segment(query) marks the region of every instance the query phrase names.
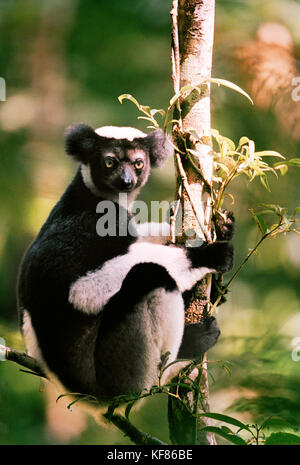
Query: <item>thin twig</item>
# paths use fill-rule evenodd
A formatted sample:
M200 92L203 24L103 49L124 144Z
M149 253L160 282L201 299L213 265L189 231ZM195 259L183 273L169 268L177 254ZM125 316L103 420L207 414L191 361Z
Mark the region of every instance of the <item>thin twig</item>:
M206 233L204 225L200 221L198 213L191 195L190 189L185 171L182 164L180 156L177 152L175 155L179 172L181 180L182 183L189 199L193 212L197 221L202 233L207 241L209 240L209 239Z
M178 12L178 0L173 0L172 4L172 8L170 12L171 17L172 21L172 57L171 55L172 63L172 76L174 87L175 94L179 92L180 88L180 54L179 47L178 26L177 22Z
M146 445L167 445L155 437L153 437L146 432L141 431L133 425L124 417L118 414L113 414L109 419L110 422L114 424L117 428L132 440L135 444ZM9 347L0 344L0 353L5 356L5 360L14 362L23 367L27 368L31 374L37 375L44 378L48 378L40 366L37 360L23 352L18 351ZM108 416L104 415L106 418Z
M230 286L232 282L251 257L256 251L263 241L269 237L277 230L282 226L282 222L280 220L280 222L273 230L268 233L264 234L253 249L251 249L245 258L238 267L230 279L224 287L221 294L218 297L215 303L211 306L210 311L210 313L217 307L220 301Z
M111 423L112 423L128 437L134 443L138 445L165 445L167 444L154 437L140 430L131 424L126 418L119 414L114 414L108 418Z
M34 374L42 377L47 378L47 377L43 370L35 359L23 352L21 352L6 346L0 345L0 352L4 354L5 356L5 360L12 361L30 370Z
M178 188L177 197L176 207L174 208L173 209L172 213L170 216L170 232L171 242L175 243L176 241L176 219L179 209L181 203L182 191L182 184L180 184Z

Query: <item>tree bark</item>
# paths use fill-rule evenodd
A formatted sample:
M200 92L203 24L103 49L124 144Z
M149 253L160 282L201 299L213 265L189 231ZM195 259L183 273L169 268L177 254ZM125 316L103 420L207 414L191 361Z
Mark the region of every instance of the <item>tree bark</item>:
M179 124L173 127L174 144L186 155L181 156L177 153L185 172L189 188L189 193L183 186L181 198L182 210L182 235L180 241L189 246L199 246L203 240L211 241L211 200L209 192L212 181L213 160L211 154L211 139L210 84L201 85L201 91L187 91L188 96L184 95L177 109L175 118L179 120ZM176 93L186 85L197 85L211 77L214 24L215 0L173 0L173 6L171 13L173 26L172 37L172 57L174 89ZM209 420L203 417L189 418L175 399L170 397L169 406L169 419L171 440L175 443L217 444L213 433L199 432L200 427L209 426ZM203 367L200 374L198 369L194 369L190 377L198 380L201 393L199 403L199 397L188 392L181 391L181 395L190 413L194 414L209 410L209 394L205 357ZM211 278L207 277L192 290L189 303L186 309L186 323L197 323L206 311L210 293ZM201 170L196 170L188 157L187 148L192 150L194 163ZM182 177L178 169L177 184L182 183ZM182 135L186 141L182 145Z

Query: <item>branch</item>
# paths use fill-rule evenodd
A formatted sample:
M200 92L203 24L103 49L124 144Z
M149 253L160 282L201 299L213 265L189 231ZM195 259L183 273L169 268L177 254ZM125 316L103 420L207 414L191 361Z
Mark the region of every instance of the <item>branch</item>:
M154 437L140 430L131 424L130 421L121 415L117 414L113 414L111 417L106 414L102 415L112 423L128 437L134 443L138 445L165 445L167 444Z
M140 445L166 445L165 443L154 437L140 430L134 426L124 417L118 414L113 414L112 416L102 415L109 420L108 421L112 423L134 443ZM0 345L0 355L5 360L14 362L23 367L27 368L29 373L48 379L43 370L34 358L24 353L3 345Z
M28 369L31 373L41 377L47 378L47 377L43 370L35 359L23 352L21 352L3 345L0 345L0 354L3 354L5 360L11 361L16 363Z

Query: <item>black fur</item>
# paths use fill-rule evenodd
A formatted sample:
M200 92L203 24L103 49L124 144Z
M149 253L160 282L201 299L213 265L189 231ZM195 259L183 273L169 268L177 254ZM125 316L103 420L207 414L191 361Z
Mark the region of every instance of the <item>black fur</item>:
M130 245L136 239L131 236L101 237L96 234L96 223L100 216L96 212L96 206L100 199L92 195L83 183L80 172L78 172L73 181L50 215L33 244L29 248L22 263L19 279L19 305L21 310L26 309L30 312L33 326L39 337L39 344L49 367L59 378L68 389L78 392L92 393L95 385L94 362L93 355L99 318L76 311L68 301L68 295L71 284L90 270L96 269L109 259L127 252ZM129 223L131 217L123 211L123 215ZM117 204L117 219L120 211Z
M220 332L216 319L213 317L203 317L199 323L195 324L189 324L185 326L184 333L180 349L178 354L178 358L195 359L199 358L212 347L215 345L218 339Z
M85 124L79 124L72 126L68 127L65 133L65 143L66 153L71 156L78 161L80 161L85 164L87 164L89 160L91 153L95 153L98 149L101 141L101 137L89 126Z
M166 159L172 155L174 150L169 140L161 129L157 129L148 135L143 141L148 149L152 168L153 167L160 167L164 163Z
M154 263L142 263L133 267L125 278L121 289L109 302L101 312L101 323L99 329L95 351L96 376L98 389L97 394L100 399L108 399L114 396L144 390L143 380L147 375L147 361L140 354L146 354L148 342L141 328L141 314L138 304L147 296L157 289L163 289L169 293L178 289L176 283L170 276L166 269ZM134 333L126 331L126 327L132 327L132 321L135 321ZM158 315L152 315L150 310L149 318L155 320ZM105 383L101 382L105 377Z

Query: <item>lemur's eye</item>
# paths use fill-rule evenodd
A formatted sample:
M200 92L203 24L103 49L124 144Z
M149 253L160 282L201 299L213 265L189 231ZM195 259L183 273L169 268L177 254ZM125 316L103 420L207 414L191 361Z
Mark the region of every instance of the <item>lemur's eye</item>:
M141 170L144 166L144 162L142 160L139 160L135 161L134 165L137 170Z
M115 164L113 159L108 157L106 158L105 158L104 162L106 167L108 168L112 168L114 165Z

